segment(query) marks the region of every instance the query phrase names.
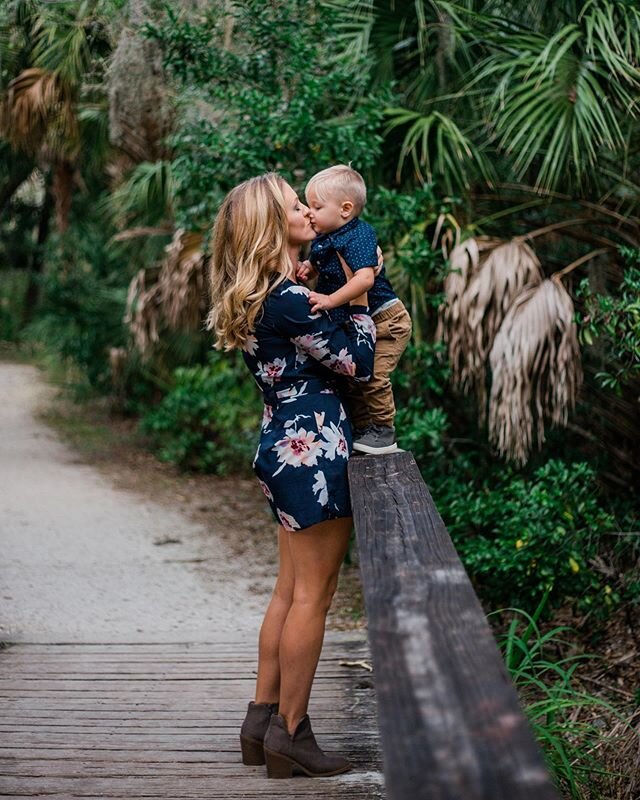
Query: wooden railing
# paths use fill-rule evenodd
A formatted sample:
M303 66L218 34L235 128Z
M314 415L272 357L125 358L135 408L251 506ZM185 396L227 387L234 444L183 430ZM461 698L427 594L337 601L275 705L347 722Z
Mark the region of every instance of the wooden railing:
M480 604L411 453L401 452L383 456L357 456L349 462L351 492L374 671L388 800L559 800L556 792Z

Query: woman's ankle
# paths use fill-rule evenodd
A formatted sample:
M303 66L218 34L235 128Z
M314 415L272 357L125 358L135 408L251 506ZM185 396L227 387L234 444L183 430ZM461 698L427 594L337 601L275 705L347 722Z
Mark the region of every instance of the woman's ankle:
M283 713L280 708L279 714L283 719L288 732L290 736L293 736L300 722L304 718L305 714L296 713L296 714L287 713Z

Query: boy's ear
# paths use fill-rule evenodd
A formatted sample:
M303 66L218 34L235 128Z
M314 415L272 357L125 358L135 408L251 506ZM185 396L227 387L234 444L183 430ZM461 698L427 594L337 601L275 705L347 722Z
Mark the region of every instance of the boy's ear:
M350 215L352 213L354 206L353 202L349 200L346 200L342 202L340 211L341 215L345 217Z

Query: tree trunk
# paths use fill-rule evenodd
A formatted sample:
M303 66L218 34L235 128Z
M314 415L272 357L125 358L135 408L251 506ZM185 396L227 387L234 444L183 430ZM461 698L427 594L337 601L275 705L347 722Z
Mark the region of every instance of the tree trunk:
M43 271L44 263L44 246L47 239L54 207L54 199L49 185L47 185L38 226L36 245L30 267L27 289L25 293L22 319L24 326L31 321L39 296L39 279Z
M12 154L12 168L5 183L0 188L0 217L9 205L16 191L29 176L33 170L35 164L30 160L21 158L18 154Z

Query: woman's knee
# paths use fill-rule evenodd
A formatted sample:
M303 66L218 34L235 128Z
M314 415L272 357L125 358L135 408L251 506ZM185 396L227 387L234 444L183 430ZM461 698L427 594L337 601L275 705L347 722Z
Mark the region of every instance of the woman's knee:
M294 583L292 579L284 578L281 575L276 581L272 595L275 600L285 606L289 606L293 603L294 589Z
M328 611L337 587L338 577L337 575L328 576L324 581L315 581L311 583L303 581L296 581L293 593L293 602L298 605L303 605L325 613Z

